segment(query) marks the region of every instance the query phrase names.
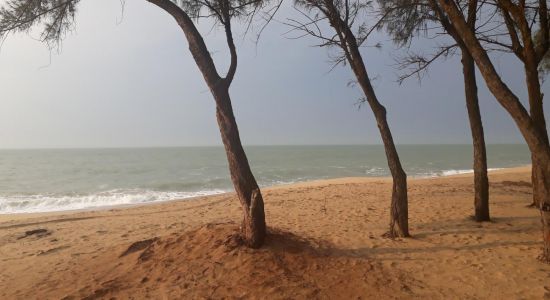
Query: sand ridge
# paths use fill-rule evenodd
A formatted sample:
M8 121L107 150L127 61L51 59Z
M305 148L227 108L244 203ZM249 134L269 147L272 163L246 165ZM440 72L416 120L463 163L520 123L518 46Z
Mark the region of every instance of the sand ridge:
M525 207L531 201L530 172L528 167L490 172L492 222L476 223L470 219L473 208L472 174L438 178L409 180L411 238L390 240L381 236L387 229L391 183L388 179L352 178L321 181L264 189L267 220L271 234L265 249L253 250L239 247L230 239L240 219L240 208L233 194L229 194L152 205L96 211L0 216L0 298L5 299L106 299L241 298L250 299L269 298L328 299L355 298L406 299L410 298L447 299L499 298L504 299L542 299L550 297L550 267L535 260L541 248L541 228L537 210ZM39 234L26 234L36 229L45 229Z

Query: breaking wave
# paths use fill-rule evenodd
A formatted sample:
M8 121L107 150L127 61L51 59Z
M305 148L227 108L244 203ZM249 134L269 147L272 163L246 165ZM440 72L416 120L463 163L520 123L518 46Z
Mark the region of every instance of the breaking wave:
M22 195L0 196L0 213L4 214L19 213L47 212L86 209L92 208L121 205L136 204L165 201L181 199L186 199L195 197L220 194L227 191L215 189L217 190L211 190L192 192L173 192L142 190L114 190L101 192L92 194L76 195Z

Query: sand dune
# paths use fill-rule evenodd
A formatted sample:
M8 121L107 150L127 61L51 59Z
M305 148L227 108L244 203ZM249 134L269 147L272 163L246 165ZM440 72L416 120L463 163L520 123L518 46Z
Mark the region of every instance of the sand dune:
M310 182L264 189L266 212L270 233L266 246L259 250L243 249L231 238L240 218L240 207L232 194L135 207L117 208L111 210L0 216L0 299L113 299L235 298L304 299L403 299L412 298L453 299L539 299L550 298L550 267L535 260L541 249L541 227L537 210L525 207L531 200L529 167L490 172L492 223L472 222L473 198L472 175L410 180L410 221L412 238L392 240L382 237L387 227L391 183L388 179L350 178Z

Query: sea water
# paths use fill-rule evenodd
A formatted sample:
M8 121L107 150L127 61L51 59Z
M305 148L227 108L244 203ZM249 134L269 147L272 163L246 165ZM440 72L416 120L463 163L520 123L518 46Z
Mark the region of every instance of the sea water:
M69 149L0 150L0 214L68 210L181 199L233 191L223 147L182 147L176 148ZM253 172L260 186L270 186L311 180L344 177L378 176L389 176L383 145L344 145L339 146L249 146L245 148ZM399 145L398 149L403 166L409 177L434 177L472 172L472 145ZM491 169L497 169L530 164L529 150L525 145L488 145L488 164Z

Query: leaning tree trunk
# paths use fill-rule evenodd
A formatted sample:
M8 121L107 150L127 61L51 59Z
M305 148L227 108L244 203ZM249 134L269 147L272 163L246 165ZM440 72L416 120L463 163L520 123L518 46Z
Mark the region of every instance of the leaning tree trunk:
M486 221L490 221L489 204L489 185L487 171L487 160L486 149L483 126L479 107L478 94L475 71L475 63L467 49L462 49L462 60L464 80L466 104L467 108L471 131L472 135L474 155L474 186L475 190L474 203L475 212L474 219L479 222Z
M359 49L356 37L353 33L348 19L342 19L339 10L335 5L333 1L324 1L325 9L321 10L328 20L330 24L334 29L339 40L338 44L341 48L359 84L365 95L366 100L374 114L383 142L388 163L393 180L392 198L390 212L390 228L388 234L391 237L410 237L408 223L408 211L407 178L401 164L387 120L386 109L378 100L370 81L366 67Z
M543 95L541 92L540 87L538 67L534 53L527 53L530 55L525 55L525 67L526 81L529 99L530 115L534 124L542 134L542 141L547 147L549 143L543 107ZM546 177L542 168L536 161L534 155L532 155L532 174L533 196L533 201L532 205L538 208L544 202L544 198L548 193L546 185L550 178ZM528 48L533 52L532 48Z
M407 176L401 165L399 157L387 121L385 108L378 103L378 107L373 109L382 138L384 145L387 159L393 181L390 221L389 235L392 237L410 237L408 225L408 207L407 184Z
M550 174L546 173L542 165L538 162L536 152L532 156L532 174L533 196L533 205L539 209L541 214L541 220L543 228L543 239L544 243L543 252L540 259L550 264ZM539 75L538 70L538 65L532 45L527 45L525 59L525 70L530 109L530 115L533 122L541 134L541 141L549 148L550 148L543 107L543 95L540 89Z
M357 79L358 83L361 87L365 95L370 107L374 114L381 136L384 146L389 168L393 179L392 197L390 211L390 226L388 234L391 237L409 237L408 212L407 177L401 165L399 157L391 132L387 119L387 115L385 107L379 102L368 76L368 73L355 38L349 27L343 25L340 19L341 25L332 25L337 30L345 30L339 32L341 39L345 39L348 45L346 53L347 58ZM338 20L334 20L332 24L338 24Z
M390 226L388 234L391 237L409 237L408 212L407 176L401 165L399 157L391 132L387 119L386 109L378 100L371 84L363 61L357 48L351 52L353 60L351 65L361 87L366 96L367 101L374 114L381 136L383 142L388 164L393 180L392 197L390 211Z
M191 19L177 4L170 0L146 0L161 8L172 15L184 33L189 45L189 49L216 102L216 115L229 166L229 170L234 187L243 209L243 219L241 230L243 240L250 248L257 248L263 245L266 234L266 229L263 199L259 188L250 168L248 161L241 143L238 129L233 111L229 94L229 87L235 73L237 60L236 53L232 40L230 23L226 20L226 32L231 54L231 65L226 78L221 78L218 73L209 51L201 35Z
M216 115L223 143L225 148L228 161L231 178L243 210L243 219L241 229L242 236L249 247L256 248L260 247L264 241L266 233L266 229L263 198L256 181L252 173L245 153L240 140L238 128L235 119L227 86L221 84L213 93L216 100Z

